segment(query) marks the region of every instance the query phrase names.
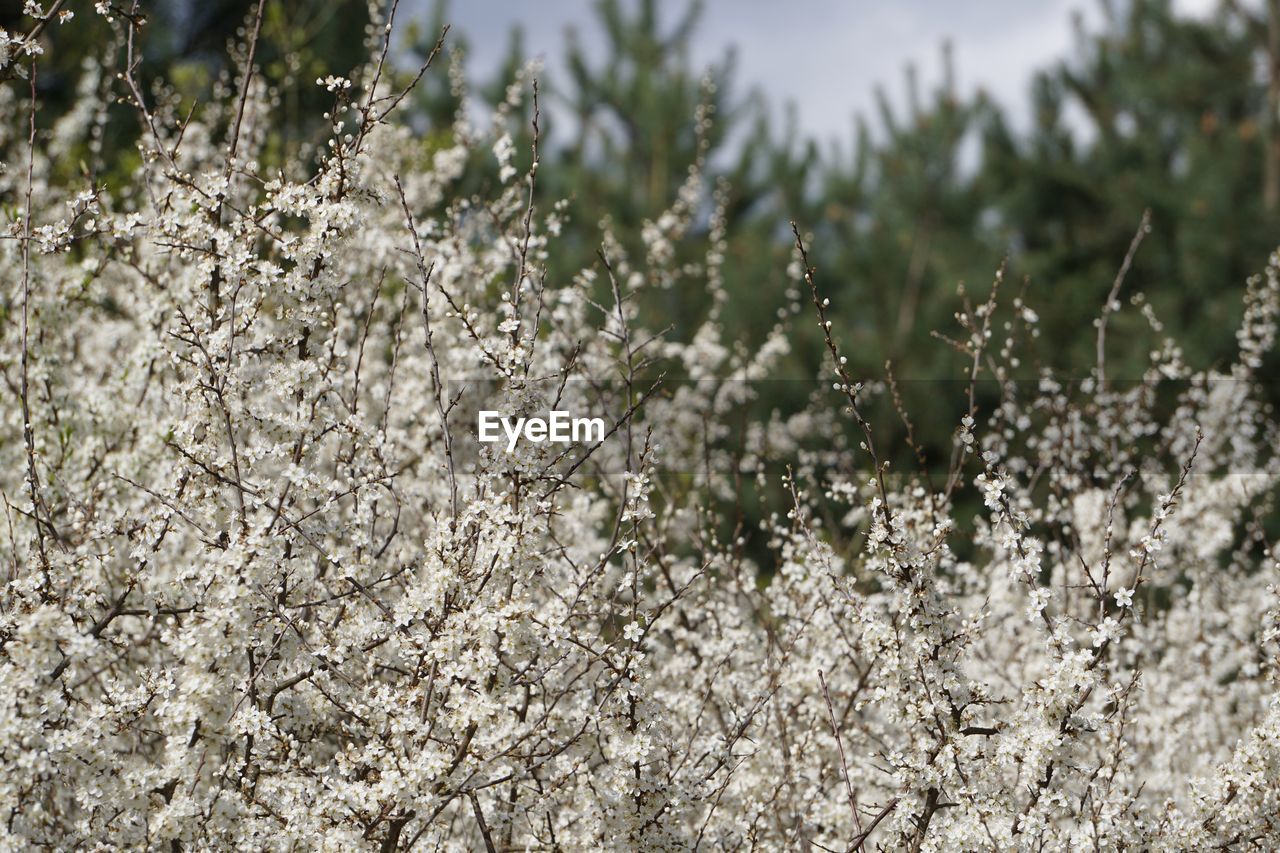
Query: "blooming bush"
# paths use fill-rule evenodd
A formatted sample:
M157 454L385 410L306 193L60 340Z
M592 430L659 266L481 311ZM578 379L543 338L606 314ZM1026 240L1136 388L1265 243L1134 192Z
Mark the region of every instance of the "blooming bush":
M391 21L371 36L372 62L355 77L317 80L333 97L329 139L274 160L266 145L276 103L254 76L254 28L218 98L190 111L163 84L144 92L137 75L141 18L104 2L121 41L117 78L93 65L80 107L38 132L39 32L59 15L35 6L36 30L1 36L4 238L1 366L10 403L0 411L5 582L0 598L0 834L4 848L334 849L487 848L1152 849L1269 848L1280 842L1280 601L1269 521L1279 469L1275 415L1261 401L1258 371L1275 344L1280 255L1249 286L1235 365L1196 371L1166 341L1139 382L1107 381L1104 334L1123 282L1118 278L1096 328L1098 363L1080 382L1023 364L1038 315L1000 281L957 316L962 416L949 465L897 473L878 451L867 401L897 399L897 387L850 377L829 303L797 230L791 310L759 353L738 350L721 327L723 194L695 166L669 212L644 230L644 258L606 238L598 266L573 273L546 264L571 205L537 206L537 88L519 85L484 123L461 116L432 151L396 113L414 82L386 61ZM510 412L544 405L606 417L605 440L569 449L548 444L476 447L466 396L480 386ZM830 364L810 409L730 430L787 347L790 328L817 317ZM133 181L110 188L67 160L101 134L121 97L142 129ZM645 327L634 294L670 286L707 288L713 308L687 342ZM766 578L736 509L747 489L780 487L790 504L761 530L777 569ZM676 264L671 244L690 239L711 208L703 264ZM508 126L527 109L535 116L534 151L516 151ZM474 193L460 187L477 162L493 177ZM995 389L998 405L980 407L982 382Z

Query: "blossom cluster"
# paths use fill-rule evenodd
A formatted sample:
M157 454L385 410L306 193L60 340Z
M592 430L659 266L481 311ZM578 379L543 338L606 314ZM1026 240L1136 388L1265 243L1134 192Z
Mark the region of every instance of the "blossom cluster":
M968 403L945 476L890 470L864 404L886 387L852 376L838 343L839 323L797 231L794 300L809 292L829 358L811 406L736 435L727 424L757 401L751 380L771 375L809 314L786 311L758 353L737 348L722 323L724 197L696 162L671 210L642 230L646 251L632 257L607 234L600 264L573 274L546 264L572 204L537 205L538 152L513 143L514 117L537 112L536 89L513 87L505 107L480 123L461 112L431 154L397 111L416 78L392 72L380 23L366 69L316 81L334 100L326 138L267 168L275 96L255 79L249 49L221 99L191 113L163 85L143 92L131 51L112 87L90 87L42 143L24 87L0 87L5 239L0 240L0 368L10 402L0 410L0 847L7 849L838 849L1265 849L1280 844L1280 553L1269 537L1280 435L1257 375L1276 344L1280 254L1249 284L1236 364L1206 372L1188 368L1168 343L1139 383L1107 385L1103 362L1085 383L1021 369L1039 317L1018 299L1005 323L998 289L957 316ZM550 382L563 409L604 415L605 439L574 448L531 442L461 454L467 420L452 389L471 380L495 385L508 412L527 411ZM126 99L140 120L139 165L130 184L111 188L62 162L74 142L94 139L110 111L97 99ZM646 327L636 303L645 288L704 287L713 308L685 341ZM750 531L736 510L748 485L785 494L787 506ZM35 38L0 36L0 63L38 61ZM499 180L463 190L470 164L497 162ZM680 262L672 247L705 238L703 263ZM116 14L111 20L130 52L139 20ZM662 387L652 364L697 381ZM999 388L997 405L979 406L979 378ZM776 569L768 576L748 540L763 541ZM710 205L709 237L692 232Z

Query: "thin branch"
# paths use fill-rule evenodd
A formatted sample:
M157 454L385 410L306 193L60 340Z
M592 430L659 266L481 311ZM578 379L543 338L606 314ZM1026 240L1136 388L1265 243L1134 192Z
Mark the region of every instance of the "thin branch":
M1096 380L1100 391L1106 387L1105 362L1105 346L1107 325L1110 314L1115 310L1114 306L1121 288L1143 239L1150 231L1150 210L1146 209L1143 214L1138 228L1132 240L1116 276L1099 318L1096 345Z

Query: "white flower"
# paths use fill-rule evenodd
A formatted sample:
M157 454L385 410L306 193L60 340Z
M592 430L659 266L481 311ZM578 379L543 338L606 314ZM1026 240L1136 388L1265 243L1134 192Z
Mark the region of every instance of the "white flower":
M353 83L348 79L340 76L328 75L323 78L316 78L316 85L325 87L328 92L335 92L341 90L349 90Z
M494 142L493 152L501 170L499 176L501 182L506 183L518 172L510 163L515 151L515 146L509 134L504 133Z
M1113 618L1108 616L1097 626L1092 631L1093 636L1092 644L1096 649L1110 642L1119 636L1119 623Z

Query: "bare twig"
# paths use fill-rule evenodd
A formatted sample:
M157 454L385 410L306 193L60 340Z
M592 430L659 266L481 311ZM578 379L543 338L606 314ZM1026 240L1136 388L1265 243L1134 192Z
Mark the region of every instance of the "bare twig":
M843 777L851 811L858 832L860 836L863 831L856 794L851 783L845 751L842 738L823 671L819 670L818 676L829 715L833 733L837 744Z
M38 550L42 568L47 578L50 566L45 539L46 531L42 528L41 511L43 507L45 519L52 530L52 524L47 508L43 506L40 481L37 468L30 399L29 372L30 357L29 334L29 307L31 292L30 247L32 236L31 215L36 133L36 63L33 62L30 76L29 143L23 222L22 259L21 353L20 360L20 395L24 441L26 449L28 485L31 491L32 513L35 524Z
M1110 290L1099 317L1096 345L1096 379L1099 390L1104 390L1106 385L1105 364L1105 346L1107 325L1110 314L1115 310L1115 303L1120 290L1143 240L1150 230L1150 209L1144 211L1138 228L1132 240Z
M438 357L433 344L433 333L429 308L430 281L434 267L426 263L414 220L398 174L394 180L409 231L413 241L415 257L421 279L421 290L422 298L421 309L425 332L425 344L431 363L431 375L436 406L440 418L446 457L450 490L450 505L452 524L456 526L458 518L457 482L450 425L448 418L449 412L444 403L445 390L440 374Z

